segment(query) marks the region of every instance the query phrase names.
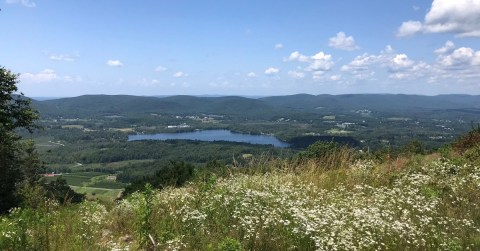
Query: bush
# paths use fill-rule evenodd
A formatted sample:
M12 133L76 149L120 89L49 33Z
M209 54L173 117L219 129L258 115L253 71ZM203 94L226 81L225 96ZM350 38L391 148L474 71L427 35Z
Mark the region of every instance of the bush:
M463 154L469 149L480 145L480 126L476 127L478 128L474 128L469 132L463 136L453 144L454 148L461 154Z

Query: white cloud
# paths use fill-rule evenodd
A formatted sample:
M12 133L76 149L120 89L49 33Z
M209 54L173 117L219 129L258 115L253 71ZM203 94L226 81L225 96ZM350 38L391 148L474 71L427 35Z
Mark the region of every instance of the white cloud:
M377 54L365 54L357 56L350 62L341 67L341 73L350 74L346 76L347 82L349 76L357 80L374 80L378 76L383 76L385 73L392 83L400 81L424 83L438 83L446 86L454 83L475 86L480 78L480 50L476 50L468 47L462 47L456 48L453 42L447 41L444 46L433 51L437 56L436 61L428 63L410 58L406 53L395 53L392 47L388 47ZM320 79L323 75L318 75L313 78Z
M382 54L390 54L394 52L395 51L392 47L391 45L387 45L384 50L381 51Z
M297 51L293 51L286 60L287 61L295 61L304 62L308 62L309 58L309 57L302 54Z
M17 4L17 3L22 5L26 7L30 7L31 8L36 7L36 6L35 2L28 0L6 0L6 3L9 4Z
M480 36L480 0L457 0L453 1L449 0L434 0L430 10L425 17L425 31L434 33L441 32L452 32L461 36Z
M266 75L273 75L279 73L280 70L278 68L270 67L266 69L265 72Z
M250 72L246 75L251 78L252 78L256 77L256 73L252 72Z
M316 71L312 73L312 78L315 80L323 80L324 78L324 72L322 71Z
M162 72L167 70L167 68L163 66L159 65L161 66L157 66L154 70L157 72Z
M480 51L476 51L472 60L472 65L478 66L479 64L480 66Z
M471 48L466 47L462 47L452 51L450 54L442 55L441 55L437 58L437 62L439 62L442 66L449 67L467 66L472 65L479 65L480 63L480 51L476 51L476 52Z
M305 74L303 72L295 71L289 71L288 74L290 77L297 79L301 79L305 77Z
M372 55L365 53L364 54L356 57L348 64L341 67L341 71L359 71L368 70L370 65L371 65L380 61L380 56Z
M121 61L117 60L108 60L106 64L109 66L114 67L122 67L123 65L123 63Z
M453 42L449 41L447 41L444 46L440 48L435 50L434 53L439 54L444 54L449 53L455 49L455 46Z
M411 7L414 9L412 10L416 11L420 10L420 7L415 5Z
M58 77L54 70L50 69L44 69L44 70L38 73L24 73L20 75L20 77L22 81L31 82L37 82L35 83L42 82L49 82L58 79Z
M49 57L50 60L59 61L63 61L70 62L75 61L78 56L74 56L69 54L51 54Z
M330 75L330 80L335 81L339 81L341 78L341 76L339 75L332 75L331 77Z
M407 22L403 22L401 26L398 28L396 36L401 37L411 36L421 31L422 29L422 23L418 21L405 21Z
M277 44L275 44L274 48L277 49L282 49L283 48L283 44L279 43Z
M356 57L349 63L341 67L341 71L351 74L355 79L362 80L368 80L373 78L375 74L375 70L379 68L387 68L389 73L389 77L393 79L408 79L424 77L430 65L423 62L416 62L410 59L407 55L402 53L398 54L393 53L394 51L391 46L388 46L377 55L365 54Z
M391 61L392 65L394 69L402 68L406 68L411 67L414 63L414 61L410 60L406 54L397 54Z
M312 72L314 73L318 71L322 72L330 70L334 64L333 60L332 59L332 55L328 54L326 54L322 51L312 56L308 56L304 55L297 51L295 51L290 54L288 58L284 59L284 61L296 61L304 63L308 63L308 64L303 70L308 72ZM298 67L299 70L302 67Z
M430 9L424 18L423 23L419 21L409 21L402 24L398 30L397 35L400 36L409 36L421 31L425 33L453 33L461 37L480 37L480 0L434 0Z
M174 77L176 78L185 77L189 75L181 71L174 73L173 76Z
M331 37L329 40L329 46L338 49L344 50L351 51L359 49L359 48L355 43L353 36L348 36L348 38L344 32L338 32L335 37Z
M326 71L330 70L334 63L332 60L332 56L329 54L325 54L324 52L320 52L311 57L311 62L309 66L308 66L306 70L311 71Z
M467 47L461 47L457 49L452 44L452 48L450 50L438 55L436 62L429 70L430 74L428 80L429 83L447 83L463 83L478 84L478 80L480 77L480 50L475 51L474 49Z

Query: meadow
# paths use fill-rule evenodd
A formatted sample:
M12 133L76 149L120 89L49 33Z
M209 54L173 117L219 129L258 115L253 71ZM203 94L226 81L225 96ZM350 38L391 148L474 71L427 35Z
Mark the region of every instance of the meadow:
M88 199L92 199L93 200L98 199L104 201L113 201L118 198L119 198L123 190L127 184L117 181L116 180L116 175L108 174L100 172L76 172L74 173L67 173L52 177L44 177L44 182L47 183L55 180L60 177L66 180L66 182L75 192L86 195Z

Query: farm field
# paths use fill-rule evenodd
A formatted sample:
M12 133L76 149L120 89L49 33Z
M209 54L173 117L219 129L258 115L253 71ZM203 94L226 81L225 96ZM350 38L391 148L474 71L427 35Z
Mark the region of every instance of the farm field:
M66 180L66 182L75 192L79 193L84 194L90 199L99 199L107 201L112 201L120 196L121 193L127 184L120 182L116 181L116 175L111 175L99 172L79 172L75 173L67 173L59 175L52 177L45 177L45 182L49 182L57 179L60 177Z

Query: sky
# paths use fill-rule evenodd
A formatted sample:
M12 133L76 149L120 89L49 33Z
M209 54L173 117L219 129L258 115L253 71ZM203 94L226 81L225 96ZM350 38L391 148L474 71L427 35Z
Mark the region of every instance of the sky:
M282 1L266 0L215 1L205 0L144 0L140 1L84 0L0 0L0 65L19 74L19 90L29 97L65 97L89 94L167 95L249 95L256 96L303 94L397 93L430 95L447 94L480 94L480 0L321 0L286 0Z

